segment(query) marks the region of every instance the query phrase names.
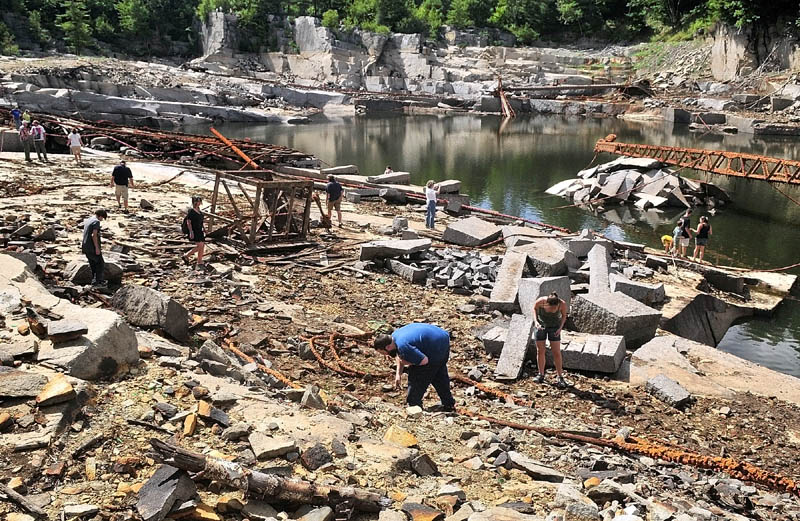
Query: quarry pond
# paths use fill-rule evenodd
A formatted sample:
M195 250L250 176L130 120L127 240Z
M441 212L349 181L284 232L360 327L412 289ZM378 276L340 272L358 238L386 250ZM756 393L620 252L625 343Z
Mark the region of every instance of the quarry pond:
M750 152L778 157L792 157L796 139L773 136L755 137L744 134L726 136L688 131L688 127L655 122L546 116L518 118L505 124L499 117L470 115L388 115L374 116L315 116L310 125L226 125L220 128L229 137L246 138L283 145L314 154L330 165L354 164L366 175L378 175L389 164L396 171L410 171L413 184L423 184L427 180L460 179L463 193L468 194L475 205L575 230L590 228L616 240L634 241L658 248L662 234L670 234L681 211L677 209L639 211L631 205L612 205L600 213L569 205L570 201L544 193L546 189L560 181L575 177L580 169L616 158L608 155L594 156L594 142L613 132L619 141ZM721 177L683 170L682 175L710 181L726 189L734 202L710 217L713 233L705 258L722 265L769 269L795 264L800 256L800 214L790 201L762 181L729 181ZM800 304L788 298L770 320L756 319L731 327L718 348L785 373L800 377ZM698 208L692 226L706 209Z

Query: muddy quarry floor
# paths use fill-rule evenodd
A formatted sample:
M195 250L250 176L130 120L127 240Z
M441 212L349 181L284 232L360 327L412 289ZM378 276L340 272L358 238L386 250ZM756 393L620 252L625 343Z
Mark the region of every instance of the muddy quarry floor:
M462 414L438 413L432 388L425 399L425 411L406 409L403 392L391 389L389 376L347 377L322 366L310 351L310 337L324 360L334 360L325 336L333 331L351 335L389 329L414 321L431 321L452 332L451 374L478 379L489 389L505 393L506 400L456 381L452 388L461 411L603 439L641 437L677 450L731 458L795 480L800 478L800 410L792 378L766 371L750 393L732 384L723 392L694 393L688 404L676 408L638 386L595 373L568 372L572 389L532 383L533 367L526 363L518 380L500 382L491 378L496 364L474 332L502 314L488 310L488 298L414 284L395 274L355 265L361 244L376 239L376 231L401 215L424 236L424 215L418 206L391 206L377 202L345 205L345 227L312 230L308 239L325 248L326 257L247 256L224 244L209 243L208 271L196 272L181 262L180 216L192 193L209 198L208 180L169 179L158 166L135 162L130 214L117 212L108 182L113 158L87 155L87 166L79 168L64 156L53 156L51 165L25 164L18 155L4 154L0 163L0 214L3 226L30 224L28 238L11 237L11 245L33 240L39 270L35 277L18 259L0 253L3 329L3 361L17 369L0 372L0 512L10 520L30 519L13 490L48 519L303 519L470 520L601 519L635 520L800 519L800 499L783 488L737 480L728 473L503 426ZM389 498L389 507L380 513L313 507L242 491L207 473L176 473L171 480L150 479L155 472L172 474L159 465L149 441L153 438L280 477L289 476L322 486L347 486L373 490ZM63 317L90 323L88 336L99 345L109 341L93 337L96 324L112 324L118 339L135 333L138 356L119 366L117 375L98 379L86 369L97 361L68 367L66 379L53 370L53 332L37 339L35 323L26 319L25 306L34 308L44 322ZM108 290L92 290L76 282L81 223L100 204L111 210L103 225L105 258L122 272ZM131 328L106 309L123 306L129 323L142 314L113 296L120 286L154 289L188 309L188 326L164 310L159 327ZM351 338L336 343L343 366L381 375L391 370L390 361L374 354L367 344ZM673 265L666 295L675 294L681 279L694 281L698 274ZM743 361L726 375L749 382L754 366ZM53 303L44 287L81 308ZM792 387L786 400L771 395L770 387ZM488 256L505 254L503 243L478 251ZM440 232L432 232L434 249L445 249ZM439 213L438 229L456 220ZM248 356L244 361L226 348L232 345ZM142 198L153 205L150 211L140 207Z

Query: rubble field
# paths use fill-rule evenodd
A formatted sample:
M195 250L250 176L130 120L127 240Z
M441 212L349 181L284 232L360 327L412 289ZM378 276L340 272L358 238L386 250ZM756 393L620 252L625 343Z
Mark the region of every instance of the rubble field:
M33 516L6 492L15 491L50 519L268 519L497 520L727 520L800 518L800 497L724 473L498 425L466 415L436 411L437 397L430 388L423 410L405 407L404 393L389 385L393 362L375 353L362 337L416 321L434 322L452 333L450 374L467 376L508 397L533 402L526 407L454 380L454 395L461 410L503 420L609 439L640 437L681 450L732 458L795 480L800 479L800 406L759 392L693 393L688 402L675 407L645 388L598 373L567 371L572 388L533 384L534 365L525 361L517 381L493 380L495 361L478 337L487 324L514 312L497 309L495 289L513 268L501 264L507 246L526 248L520 233L507 233L499 244L488 229L481 250L444 244L440 231L425 231L421 205L388 205L379 200L344 204L344 228L312 228L308 240L318 245L297 253L244 254L226 241L209 241L205 272L183 264L178 254L189 249L180 236L180 218L193 193L209 199L212 182L198 174L162 183L157 166L135 161L130 213L117 212L109 183L114 157L88 154L83 168L65 156L51 155L52 164L26 163L16 153L0 160L0 227L8 229L6 249L0 251L0 340L14 349L1 348L0 393L0 514L17 521ZM391 502L380 514L249 495L212 474L170 470L159 463L151 444L152 438L279 477L291 476L317 485L375 490ZM363 244L387 239L376 231L428 238L434 253L425 268L430 286L419 284L404 268L363 259ZM81 281L80 224L100 204L110 209L104 225L103 247L111 281L108 288L90 289ZM87 362L77 366L63 352L86 338L99 349L112 344L111 327L136 343L140 359L127 365L113 351L103 358L118 360L112 371L101 363L90 375ZM309 340L328 364L336 360L325 339L332 331L346 335L336 345L342 364L376 376L344 376L319 364ZM116 310L124 320L96 335L94 325L102 310ZM66 304L80 306L89 331L63 324L75 310ZM463 221L437 213L437 228L456 230ZM459 273L441 264L467 258L470 269ZM678 293L678 280L672 271L667 296ZM36 332L37 326L65 326L57 331ZM398 216L408 228L392 232ZM538 260L537 270L557 269ZM645 261L629 262L644 271Z

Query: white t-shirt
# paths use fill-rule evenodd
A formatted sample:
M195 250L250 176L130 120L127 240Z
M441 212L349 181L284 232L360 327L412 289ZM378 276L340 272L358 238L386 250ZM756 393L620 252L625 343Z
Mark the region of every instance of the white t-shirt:
M68 136L68 142L70 147L74 147L81 146L81 138L80 134L76 133L70 133Z
M426 201L428 202L437 200L437 193L435 189L426 187L425 189Z

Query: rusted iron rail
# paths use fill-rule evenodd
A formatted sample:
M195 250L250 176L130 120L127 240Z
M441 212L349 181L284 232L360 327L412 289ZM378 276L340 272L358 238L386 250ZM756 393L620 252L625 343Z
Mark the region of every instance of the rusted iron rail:
M662 163L735 177L793 184L800 184L800 161L736 152L643 144L636 144L617 142L614 134L597 141L594 149L596 153L603 152L624 156L656 159Z

